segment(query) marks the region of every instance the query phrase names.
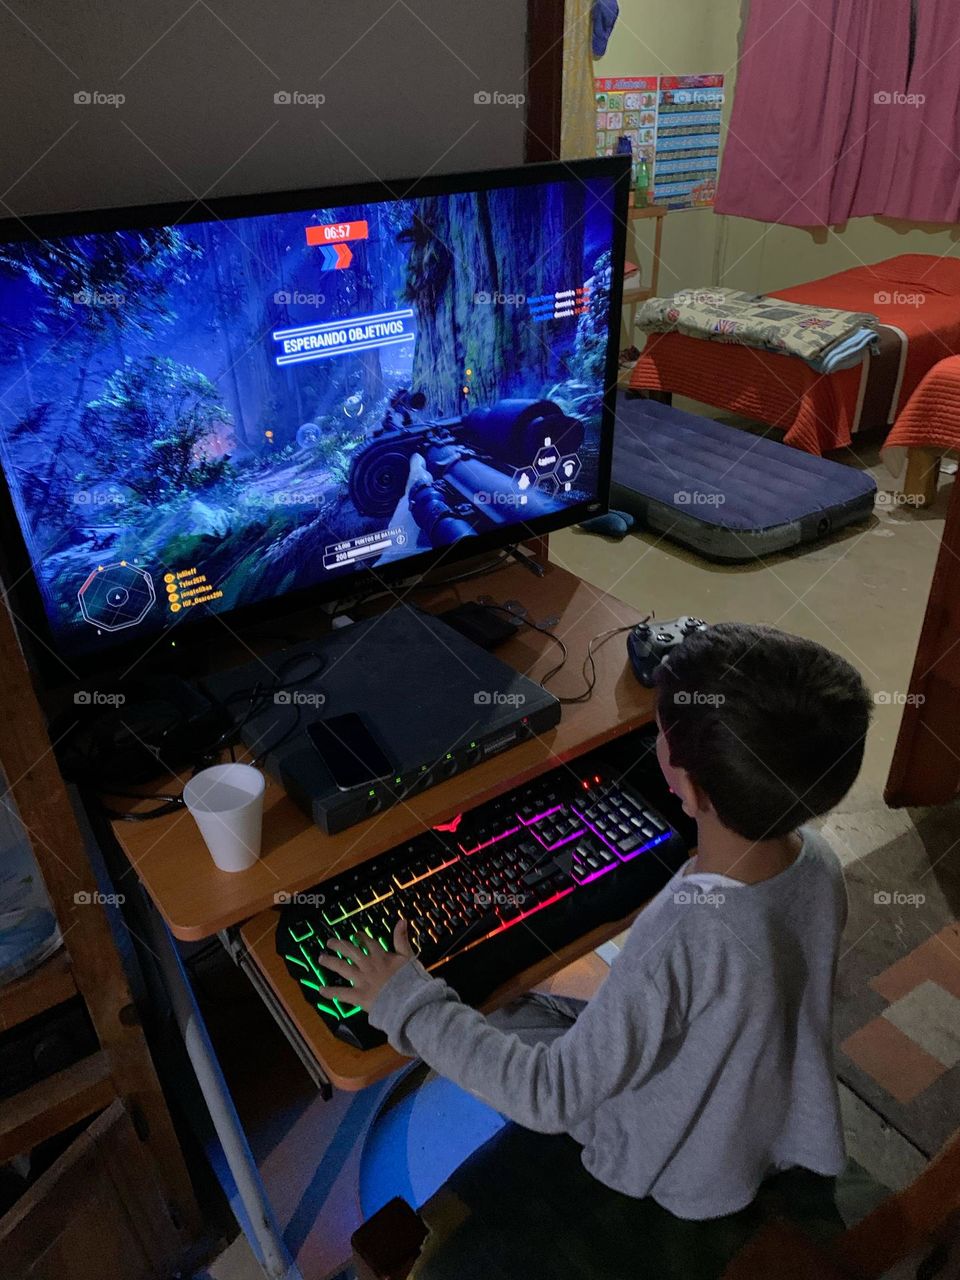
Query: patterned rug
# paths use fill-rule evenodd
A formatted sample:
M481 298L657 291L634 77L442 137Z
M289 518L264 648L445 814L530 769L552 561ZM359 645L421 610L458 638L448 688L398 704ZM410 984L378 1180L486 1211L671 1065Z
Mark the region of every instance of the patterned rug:
M836 1017L837 1069L840 1078L924 1154L932 1157L960 1125L960 901L960 810L955 806L919 813L913 826L865 857L848 863L845 871L850 909L839 969ZM836 834L838 853L842 849L845 825L869 820L869 815L843 815L830 820L826 835Z

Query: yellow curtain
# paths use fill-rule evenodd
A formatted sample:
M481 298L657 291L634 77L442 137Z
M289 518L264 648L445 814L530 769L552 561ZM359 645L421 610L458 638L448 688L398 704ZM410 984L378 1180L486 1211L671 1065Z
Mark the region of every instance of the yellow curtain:
M592 32L592 0L564 0L564 32L561 143L561 158L569 159L595 155L595 106L593 85Z

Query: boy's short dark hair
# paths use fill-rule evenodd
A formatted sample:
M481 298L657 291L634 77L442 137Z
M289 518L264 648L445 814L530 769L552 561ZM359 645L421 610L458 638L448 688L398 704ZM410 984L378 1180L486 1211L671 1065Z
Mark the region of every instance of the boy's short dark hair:
M671 653L657 672L658 714L672 765L685 769L708 797L721 823L746 838L754 840L776 838L834 807L850 789L861 766L872 701L859 673L849 662L818 644L766 626L722 623L691 635Z

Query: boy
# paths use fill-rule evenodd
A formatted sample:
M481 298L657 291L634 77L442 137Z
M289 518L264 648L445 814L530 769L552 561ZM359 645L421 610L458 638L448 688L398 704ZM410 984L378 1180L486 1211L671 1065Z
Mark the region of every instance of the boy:
M658 672L658 758L669 785L698 827L697 853L639 915L601 988L588 1003L531 996L489 1018L462 1004L447 985L430 977L413 957L405 928L398 925L394 954L364 954L338 940L327 944L354 962L326 962L354 985L343 994L363 1006L400 1052L415 1056L530 1130L570 1134L582 1147L583 1165L601 1182L632 1197L650 1196L680 1218L703 1219L733 1213L750 1203L767 1174L798 1165L826 1176L841 1172L844 1156L831 1038L833 982L847 905L839 862L820 834L799 824L836 806L855 780L862 760L871 699L851 664L816 644L766 627L721 624L686 638Z

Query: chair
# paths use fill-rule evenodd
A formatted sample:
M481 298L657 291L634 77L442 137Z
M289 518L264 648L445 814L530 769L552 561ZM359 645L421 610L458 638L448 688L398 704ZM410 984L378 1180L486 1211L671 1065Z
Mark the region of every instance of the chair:
M672 1216L649 1199L636 1201L605 1188L583 1170L576 1144L566 1136L538 1135L509 1124L469 1158L418 1214L398 1198L368 1220L353 1237L355 1263L360 1280L549 1280L599 1276L616 1280L864 1280L880 1280L889 1269L918 1250L935 1251L923 1277L958 1280L960 1264L945 1241L960 1218L960 1131L912 1185L892 1195L854 1165L836 1182L796 1169L767 1180L752 1205L738 1213L706 1222L686 1222Z

